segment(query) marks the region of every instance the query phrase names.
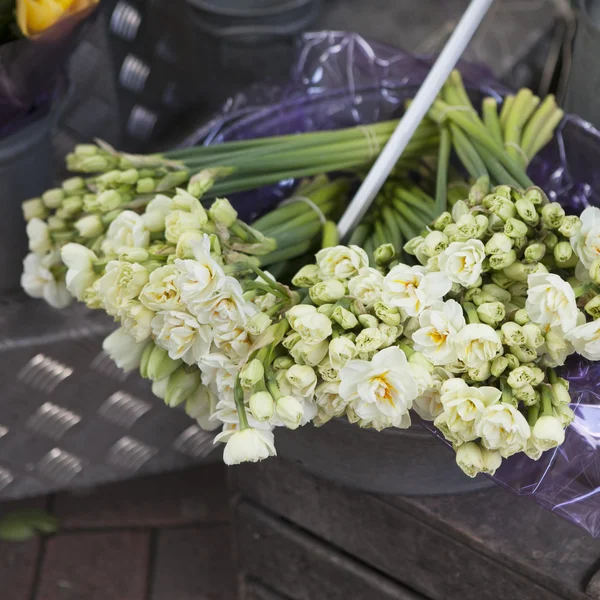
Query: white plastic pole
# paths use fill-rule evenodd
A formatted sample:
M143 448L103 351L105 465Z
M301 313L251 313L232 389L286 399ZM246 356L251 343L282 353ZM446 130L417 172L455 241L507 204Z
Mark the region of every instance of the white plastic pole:
M421 121L427 113L484 17L493 0L473 0L470 4L413 100L348 207L338 223L339 239L344 239L361 220L403 152Z

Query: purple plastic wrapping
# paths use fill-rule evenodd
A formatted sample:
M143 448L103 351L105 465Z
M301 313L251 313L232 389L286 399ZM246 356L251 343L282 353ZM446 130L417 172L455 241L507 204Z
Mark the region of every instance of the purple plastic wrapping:
M383 44L370 42L356 34L337 32L316 32L305 35L300 44L298 58L289 82L283 86L266 85L258 86L229 100L220 115L189 139L187 143L218 143L222 141L341 127L393 118L400 114L404 100L413 96L432 63L430 58L412 56ZM562 375L570 381L575 419L566 432L566 440L560 448L545 453L539 461L533 461L523 454L506 460L493 479L517 494L531 495L537 502L583 528L596 537L600 536L600 471L600 402L599 391L600 365L574 358L563 369ZM600 133L589 124L573 115L563 120L554 139L531 164L529 175L554 200L560 201L571 213L578 213L589 204L600 204L600 172L596 166L600 159ZM490 95L500 98L509 91L495 80L485 67L463 62L459 67L466 85L474 96ZM246 216L267 210L282 197L293 182L289 181L274 189L262 190L238 199L238 206Z
M63 94L65 87L65 68L67 60L80 34L85 20L94 9L86 9L59 23L35 39L23 38L0 45L0 139L16 132L30 123L45 116L49 112L54 101Z

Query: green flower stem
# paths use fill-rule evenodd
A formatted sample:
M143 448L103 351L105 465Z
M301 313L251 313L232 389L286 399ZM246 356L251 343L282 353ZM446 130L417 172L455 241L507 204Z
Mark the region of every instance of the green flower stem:
M533 427L537 421L539 417L540 409L540 404L535 404L535 405L528 407L527 414L527 420L530 427Z
M506 126L507 119L515 99L514 95L510 95L505 97L503 101L499 118L501 126L503 130Z
M394 210L392 211L395 215L395 221L398 226L401 232L403 238L407 241L417 236L419 232L414 230L405 219L401 213L398 207L402 208L404 206L399 202L394 202L392 205Z
M366 239L369 234L371 229L369 225L362 223L360 223L352 233L348 243L351 245L356 245L362 247Z
M555 370L550 368L547 370L547 374L550 385L558 382L558 377Z
M558 109L553 95L549 95L544 100L530 119L526 125L522 137L522 147L526 155L531 159L534 155L533 151L544 125L555 113Z
M283 234L284 232L296 229L298 227L315 222L320 222L320 215L308 205L304 204L305 209L304 213L277 226L266 230L261 230L261 232L270 237ZM336 202L332 201L319 207L322 213L325 215L330 215L339 204Z
M254 273L262 279L262 281L271 287L274 294L278 295L284 299L289 301L290 297L289 290L284 286L271 278L258 267L252 266L251 268Z
M541 416L553 416L552 399L552 392L549 386L543 385L541 391L542 401Z
M286 248L278 249L264 256L260 257L260 261L261 267L266 267L270 265L278 264L284 261L293 259L303 255L309 251L313 245L313 240L303 242Z
M476 151L480 156L493 179L499 184L511 185L517 187L521 187L516 179L514 179L497 159L485 148L475 141L475 147Z
M498 146L503 147L504 145L503 135L498 113L498 108L497 101L491 97L486 97L482 102L482 111L484 124L492 137Z
M244 393L240 382L239 373L236 378L234 390L234 396L236 408L238 415L240 423L240 429L243 430L249 428L244 402Z
M538 136L535 140L530 150L530 155L534 156L547 144L551 141L555 129L563 118L564 114L563 110L557 109L544 123L542 128Z
M384 206L381 212L384 222L389 233L390 240L393 244L397 254L400 254L402 250L404 241L401 231L395 218L392 209L388 206Z
M440 141L438 157L438 165L436 183L436 210L439 215L446 210L447 204L447 189L448 167L450 157L451 141L450 130L445 126L441 126Z
M380 220L376 220L374 224L374 233L375 249L389 241L386 236L384 229Z
M477 310L474 304L470 302L466 302L463 304L463 308L466 314L468 323L471 324L476 324L480 323L479 316L478 318Z
M471 176L476 179L480 177L487 176L488 172L485 164L469 139L457 125L451 123L450 128L454 148L461 162Z
M436 210L435 201L418 187L412 186L409 188L402 187L395 188L394 197L400 200L412 210L421 215L425 221L433 221L439 213Z
M335 246L339 244L339 236L336 223L329 220L324 223L322 233L322 239L321 248L326 248Z
M368 256L369 260L369 264L373 265L375 264L374 255L374 251L376 247L375 241L374 241L373 232L367 239L364 246L364 249Z
M414 353L415 355L415 350L411 347L404 343L399 343L398 346L405 354L407 358L410 358Z
M530 90L525 88L520 90L517 94L508 114L504 131L505 148L508 155L517 163L524 167L526 162L517 148L521 148L521 142L522 130L524 125L539 102L539 97L535 103L533 94Z

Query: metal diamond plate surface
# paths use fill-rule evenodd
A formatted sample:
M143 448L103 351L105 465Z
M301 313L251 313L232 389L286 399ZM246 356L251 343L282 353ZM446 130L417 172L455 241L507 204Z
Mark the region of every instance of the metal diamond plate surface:
M203 432L183 411L171 409L151 394L149 383L134 374L127 376L102 352L102 339L116 327L110 319L77 304L63 311L55 311L41 302L19 297L15 299L0 299L0 377L4 385L0 396L0 499L10 499L45 493L64 488L88 487L105 482L169 470L216 458L213 444L214 434Z

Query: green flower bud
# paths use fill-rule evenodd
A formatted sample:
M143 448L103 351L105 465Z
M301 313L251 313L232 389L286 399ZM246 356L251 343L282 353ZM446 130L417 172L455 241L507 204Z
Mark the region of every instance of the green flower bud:
M542 208L541 215L543 225L549 229L558 229L560 226L565 215L565 211L560 204L556 202L548 203Z
M401 314L398 309L394 307L390 307L381 301L377 301L373 307L376 317L384 323L388 325L399 326L402 320Z
M497 300L495 296L489 293L483 291L482 288L475 288L475 293L471 295L471 300L477 307L485 303L495 302ZM467 300L469 296L465 293L465 300Z
M456 463L465 474L470 477L473 478L484 470L484 466L482 452L480 446L474 442L469 442L459 445L456 451Z
M259 359L254 359L249 362L241 369L239 379L240 377L240 383L243 389L252 390L257 383L263 379L264 375L264 367L262 363Z
M301 341L300 335L296 332L291 332L283 339L282 344L287 350L291 350L297 343Z
M309 288L320 281L320 268L315 264L309 264L301 268L292 279L292 283L295 287L302 288Z
M531 367L525 365L521 365L510 372L508 376L507 381L508 385L514 390L522 387L527 384L531 384L534 379L534 373Z
M511 299L511 293L497 285L492 283L483 285L481 289L485 294L489 294L496 300L503 303L509 302Z
M71 217L75 215L81 211L83 207L83 196L72 196L66 198L63 202L61 210L65 211L65 214Z
M480 320L480 321L493 327L499 324L505 318L505 310L504 305L500 302L486 302L477 307L477 314Z
M424 242L424 238L420 236L413 238L407 242L404 246L404 251L411 256L415 256L417 252Z
M194 230L189 230L187 231L183 231L180 235L177 242L175 254L178 259L194 259L193 247L204 239L204 235L202 232Z
M505 222L512 219L516 216L516 211L515 206L512 201L504 199L500 199L493 203L490 207L491 213L501 218Z
M479 230L479 227L474 216L470 214L466 214L456 221L456 225L460 235L467 239L476 238Z
M589 275L591 279L594 283L599 284L600 282L600 258L596 258L591 264L589 270Z
M596 296L587 302L584 307L584 310L595 320L600 318L600 295Z
M250 335L257 336L261 334L272 324L272 320L266 313L259 312L250 317L248 321L247 321L245 329Z
M575 417L573 410L567 405L560 405L554 407L554 414L559 420L563 428L567 427L571 424Z
M491 363L490 368L490 373L495 377L499 377L505 372L508 367L509 361L505 356L499 356L494 359Z
M504 356L508 362L508 368L511 369L517 368L521 363L517 357L510 353L505 353Z
M536 349L540 347L545 343L545 339L539 326L530 322L523 325L522 328L523 333L525 336L525 344L530 347Z
M524 346L510 346L509 349L512 354L517 357L517 358L521 363L525 363L533 361L537 358L537 352L535 349Z
M515 201L515 206L516 210L521 219L526 223L531 226L536 226L539 222L539 216L536 210L536 208L532 201L526 198L521 198Z
M512 322L507 322L502 325L501 328L503 343L509 346L520 346L525 344L526 339L521 326L516 323L511 321Z
M273 368L276 370L286 370L296 364L292 358L288 356L283 356L276 358L273 362Z
M426 256L431 257L436 256L445 250L448 245L448 237L443 232L435 230L429 233L425 238L421 248L422 251Z
M506 222L504 228L504 233L513 239L526 237L528 230L527 225L523 221L513 218L509 218Z
M196 367L190 368L186 366L180 366L169 378L167 388L164 400L167 406L174 407L179 405L190 397L196 390L200 384L200 372Z
M98 203L98 198L96 194L85 194L83 197L83 210L86 212L95 212L99 210Z
M337 306L332 312L331 319L338 323L344 330L352 329L358 325L358 321L355 315L350 311L346 309L341 306Z
M97 205L99 210L106 213L118 208L122 203L122 198L119 192L115 190L105 190L98 195L97 200Z
M511 265L516 262L517 256L515 250L511 250L503 254L494 254L489 257L489 264L491 269L498 271L503 270Z
M572 257L573 253L572 247L570 243L566 241L564 241L556 244L553 251L555 259L558 263L563 263L568 261Z
M506 275L503 271L496 272L491 272L491 278L492 282L501 288L506 289L515 282L514 280Z
M556 382L551 385L552 391L552 400L553 406L568 406L572 400L569 393L568 384L565 379L559 378L557 382Z
M468 198L470 206L475 206L480 204L485 196L489 193L490 185L489 176L483 176L478 178L474 185L470 189L468 193Z
M458 222L461 218L465 216L470 215L470 208L467 202L463 200L457 200L454 205L451 212L452 216L454 222L458 224Z
M373 352L380 348L385 341L384 335L381 332L377 327L369 327L362 330L357 336L355 342L356 347L359 353L366 353Z
M115 187L118 182L121 172L120 170L113 169L95 178L96 187L101 190L106 189L110 187Z
M387 265L394 257L396 253L394 247L394 245L390 243L387 243L382 245L375 249L374 254L374 258L377 265Z
M81 177L73 177L67 179L62 182L62 188L66 194L78 194L82 192L85 188L85 180Z
M529 244L525 249L524 256L525 262L530 263L540 262L546 253L546 248L545 244L538 242Z
M496 215L492 214L488 218L488 232L503 232L505 221Z
M100 151L99 147L94 144L77 144L74 149L74 154L80 157L86 157L93 156L99 153Z
M375 316L368 314L359 314L358 319L359 323L365 328L377 328L379 324L378 320Z
M96 238L104 232L104 226L101 219L98 215L92 214L81 218L74 223L74 226L80 236L89 239Z
M513 189L508 185L499 185L494 187L492 191L495 195L508 199L512 199L512 195Z
M329 279L318 283L317 283L310 288L309 292L311 300L317 305L328 303L333 303L345 296L346 292L345 285L340 281L336 279Z
M382 346L389 346L393 344L402 333L402 328L397 327L388 325L381 322L378 326L379 331L381 332L384 337L384 341Z
M148 369L147 369L150 357L155 346L150 342L145 348L142 354L139 371L142 378L147 379L149 378L148 373Z
M517 296L526 297L528 290L528 286L526 282L514 282L509 286L508 291L512 296Z
M48 211L46 207L41 198L34 198L27 200L22 203L22 210L25 221L28 222L34 218L42 219L42 220L46 218L48 214Z
M444 211L439 217L437 217L433 223L433 227L435 230L442 231L444 230L446 226L453 222L452 215L448 211Z
M556 234L552 233L553 232L548 232L545 236L543 240L543 242L548 250L553 250L556 245L559 241L559 239Z
M226 227L231 227L236 222L238 214L227 199L223 198L217 198L210 207L208 212L211 219L215 222L223 225Z
M529 366L532 370L533 375L532 386L538 386L545 381L546 377L545 373L542 369L538 367L534 364Z
M163 379L168 377L179 368L182 363L181 359L174 360L170 358L167 351L157 346L150 345L152 351L149 357L146 371L148 379L155 380Z
M347 362L355 357L357 353L357 348L353 341L345 337L341 336L330 341L328 353L331 366L335 369L341 369Z
M413 352L408 358L408 362L414 365L418 365L422 367L429 373L432 374L435 368L433 364L420 352Z
M325 315L330 318L331 318L333 312L336 307L336 305L331 303L327 303L322 305L317 308L317 312L318 312Z
M504 274L513 282L527 282L528 276L539 271L539 263L533 264L525 264L518 261L517 260L503 270Z
M468 378L476 382L483 382L487 380L491 375L491 367L490 362L486 362L478 367L469 369L467 373Z
M537 187L532 187L525 191L523 197L530 201L536 206L540 206L544 205L548 203L548 199L546 195L541 188Z
M278 416L283 422L286 428L293 430L298 428L301 422L304 410L301 402L295 396L283 396L276 401L276 412Z
M576 216L565 216L562 221L559 227L558 231L565 237L569 238L575 235L580 229L582 224L580 218Z
M49 230L54 232L63 231L68 227L64 219L52 215L47 219L47 223Z
M46 207L52 209L56 209L60 207L64 199L65 195L63 190L59 188L55 188L46 191L42 196L42 200Z
M530 384L525 384L523 386L513 390L513 394L516 399L522 402L526 406L532 406L538 403L540 399L540 395L534 387Z
M480 214L475 216L475 220L477 227L477 231L475 237L481 239L487 231L489 226L489 218L485 215Z
M485 246L485 250L488 255L504 254L511 251L513 247L513 240L504 233L498 232L493 234L491 238L488 241Z
M119 260L124 262L137 263L142 263L146 262L149 258L149 254L145 249L141 248L128 248L119 254Z
M249 401L249 408L254 418L260 421L267 421L273 416L275 409L275 403L271 394L266 391L259 391L251 395Z

